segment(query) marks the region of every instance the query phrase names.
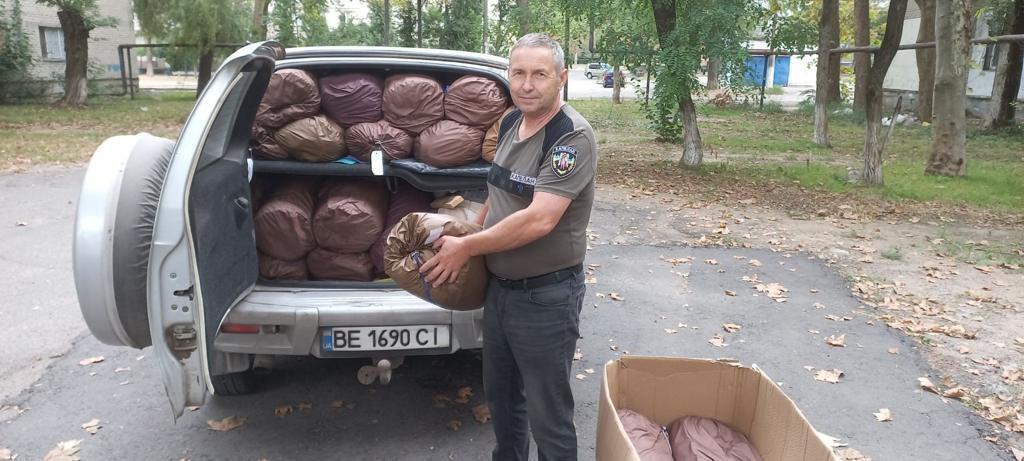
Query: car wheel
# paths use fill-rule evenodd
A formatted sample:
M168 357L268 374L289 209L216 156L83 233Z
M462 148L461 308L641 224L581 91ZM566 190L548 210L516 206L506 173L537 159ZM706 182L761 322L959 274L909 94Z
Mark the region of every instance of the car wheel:
M593 74L590 72L586 72L585 76L586 76L587 79L591 79L593 78Z
M212 382L215 394L223 396L232 396L245 395L251 393L255 387L255 377L251 369L247 371L220 375L214 375L210 377Z

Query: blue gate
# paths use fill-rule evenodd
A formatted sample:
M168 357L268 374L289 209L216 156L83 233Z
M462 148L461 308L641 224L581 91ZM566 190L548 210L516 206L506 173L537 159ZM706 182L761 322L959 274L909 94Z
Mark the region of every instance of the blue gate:
M788 86L788 82L790 70L790 56L776 56L774 64L773 82L773 86Z
M765 56L749 56L746 61L746 70L744 74L744 81L748 84L760 87L764 80L764 76L767 57Z

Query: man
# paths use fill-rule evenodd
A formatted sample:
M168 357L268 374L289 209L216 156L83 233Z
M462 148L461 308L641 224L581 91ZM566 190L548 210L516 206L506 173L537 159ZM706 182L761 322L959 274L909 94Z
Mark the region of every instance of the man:
M577 460L577 439L573 420L574 402L570 385L571 366L579 333L579 318L585 289L582 265L586 250L586 231L593 202L597 155L594 131L581 115L561 100L561 89L568 77L560 44L544 34L529 34L518 40L511 50L508 74L512 99L517 108L501 121L497 151L488 180L489 197L481 220L486 230L461 238L443 237L434 244L439 253L420 268L428 282L438 285L454 280L460 268L472 256L484 254L491 274L484 314L484 387L492 413L496 442L493 460L528 460L530 430L537 443L539 460Z

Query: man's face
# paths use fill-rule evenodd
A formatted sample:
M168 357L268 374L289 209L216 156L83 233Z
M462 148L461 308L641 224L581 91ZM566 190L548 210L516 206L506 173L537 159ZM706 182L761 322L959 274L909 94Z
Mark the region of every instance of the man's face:
M559 93L567 78L567 70L557 71L551 51L542 47L525 47L516 49L510 56L509 78L512 98L515 105L526 115L541 115L551 110L559 104Z

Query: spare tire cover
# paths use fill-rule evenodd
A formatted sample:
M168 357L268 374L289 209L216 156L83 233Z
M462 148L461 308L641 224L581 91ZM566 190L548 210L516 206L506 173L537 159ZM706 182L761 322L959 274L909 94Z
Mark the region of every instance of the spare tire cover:
M305 259L300 259L296 261L288 261L282 260L263 254L259 254L259 271L261 276L267 279L276 280L307 280L309 277Z
M322 248L316 248L308 256L306 261L311 277L317 280L362 281L373 281L373 267L369 254L365 252L357 253L348 253L336 252Z
M316 245L312 226L318 180L310 177L296 177L281 180L266 197L262 206L255 212L254 219L256 245L260 252L281 260L292 261L304 258Z
M408 133L392 126L385 120L371 123L362 123L351 127L346 134L346 144L350 154L364 162L369 162L372 151L380 149L388 161L412 157L413 139Z
M422 132L416 140L414 151L415 159L435 167L442 168L456 167L473 163L481 158L482 143L485 132L450 120L442 120Z
M443 235L464 236L481 230L481 226L460 221L444 215L429 213L411 213L404 218L390 231L385 250L385 271L396 283L399 287L420 298L444 308L455 310L471 310L481 307L485 300L489 276L483 256L472 256L460 270L455 282L446 283L438 287L433 287L427 283L419 271L420 267L435 254L430 238Z
M477 76L464 76L454 81L448 88L444 102L445 119L454 121L483 130L491 126L508 107L508 99L500 84L489 78Z
M339 178L326 181L320 192L320 203L314 216L313 229L317 244L322 248L344 253L367 252L383 231L388 207L388 192L382 182L370 179Z
M278 128L296 120L315 115L319 112L321 101L316 79L312 74L304 70L292 69L284 69L276 72L271 76L268 86L259 105L255 119L256 123L266 128Z
M363 73L348 73L321 77L319 81L322 111L345 128L361 123L372 122L382 119L383 81L379 76Z
M306 162L331 162L345 155L345 144L343 128L323 114L298 120L283 127L276 132L274 138L280 147L293 159Z
M443 118L444 114L444 92L436 79L425 75L413 74L398 74L387 78L383 95L383 112L386 119L395 127L417 134Z

